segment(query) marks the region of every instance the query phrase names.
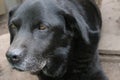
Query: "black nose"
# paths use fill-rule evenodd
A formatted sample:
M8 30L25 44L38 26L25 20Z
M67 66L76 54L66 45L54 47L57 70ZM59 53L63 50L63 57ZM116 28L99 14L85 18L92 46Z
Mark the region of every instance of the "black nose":
M6 55L7 58L10 63L14 64L20 61L20 56L16 54L8 52Z

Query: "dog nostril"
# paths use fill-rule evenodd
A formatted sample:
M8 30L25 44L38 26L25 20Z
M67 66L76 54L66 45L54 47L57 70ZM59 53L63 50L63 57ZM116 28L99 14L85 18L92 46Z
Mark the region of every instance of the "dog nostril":
M6 56L8 60L12 63L20 62L19 61L20 59L18 55L8 54Z
M12 57L12 61L17 62L19 61L19 57L17 55L13 55Z

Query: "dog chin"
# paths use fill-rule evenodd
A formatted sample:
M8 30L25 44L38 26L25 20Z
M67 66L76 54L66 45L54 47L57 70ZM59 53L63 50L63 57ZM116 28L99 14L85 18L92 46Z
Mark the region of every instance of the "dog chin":
M27 72L32 74L36 74L40 72L42 69L43 68L39 69L31 69L33 68L29 69L28 69L16 66L12 66L13 69L21 72Z
M31 66L19 65L21 66L13 66L13 69L15 69L19 71L24 72L37 73L41 71L46 65L47 64L46 61L42 61L40 65L36 66L35 65Z
M21 72L25 72L26 70L20 67L16 66L12 66L12 69L14 69Z

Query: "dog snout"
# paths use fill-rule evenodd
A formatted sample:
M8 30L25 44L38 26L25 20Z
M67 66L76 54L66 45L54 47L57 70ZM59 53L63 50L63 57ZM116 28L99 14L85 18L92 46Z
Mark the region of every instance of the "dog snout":
M22 56L24 51L24 49L9 49L7 53L6 52L6 56L7 58L10 63L15 64L21 61Z

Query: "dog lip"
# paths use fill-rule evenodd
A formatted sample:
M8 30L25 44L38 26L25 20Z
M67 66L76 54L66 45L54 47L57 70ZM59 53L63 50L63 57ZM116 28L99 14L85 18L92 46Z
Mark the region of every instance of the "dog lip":
M18 71L22 72L26 71L16 66L12 66L12 69L18 70Z
M47 63L47 60L45 60L42 62L41 63L38 69L35 70L33 69L34 70L30 69L32 70L27 69L23 69L20 67L18 66L20 65L12 64L11 65L12 69L17 70L21 72L29 72L33 74L43 70Z

